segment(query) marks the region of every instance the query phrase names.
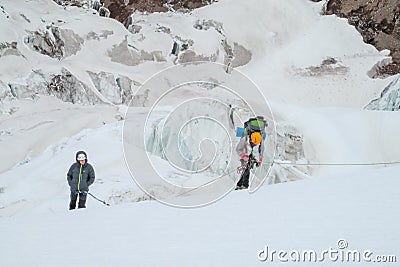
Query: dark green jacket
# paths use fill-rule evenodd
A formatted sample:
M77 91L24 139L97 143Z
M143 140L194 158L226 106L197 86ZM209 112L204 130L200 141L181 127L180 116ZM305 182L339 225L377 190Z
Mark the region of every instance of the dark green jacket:
M71 190L71 192L77 191L80 192L86 191L87 193L89 190L89 186L94 183L95 179L95 173L93 168L90 164L86 162L85 164L81 165L81 164L77 162L73 164L72 165L67 174L67 180Z

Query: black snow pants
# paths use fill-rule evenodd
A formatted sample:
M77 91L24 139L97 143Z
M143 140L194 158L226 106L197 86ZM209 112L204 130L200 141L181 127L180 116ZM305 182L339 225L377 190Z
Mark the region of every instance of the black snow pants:
M71 191L70 197L71 201L70 202L69 209L71 210L76 208L76 203L79 195L78 209L79 208L86 208L85 203L86 203L87 195L88 194L84 193L75 194L72 192Z
M243 172L241 177L237 184L238 187L242 187L242 186L246 188L250 187L249 186L249 182L250 170L249 168L246 168Z

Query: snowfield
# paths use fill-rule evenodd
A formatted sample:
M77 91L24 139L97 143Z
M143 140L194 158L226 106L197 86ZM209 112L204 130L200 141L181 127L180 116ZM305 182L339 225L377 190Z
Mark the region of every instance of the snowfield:
M322 4L309 1L250 0L244 1L223 0L188 13L133 14L132 20L138 32L129 31L113 19L99 17L93 9L59 6L49 0L1 0L0 27L0 266L7 266L307 266L397 266L400 259L399 207L400 115L395 109L400 100L400 75L382 79L371 79L367 74L376 63L387 57L387 51L379 51L363 42L358 32L343 19L321 15ZM198 120L198 125L184 126L194 115L215 116L231 135L250 112L237 98L221 93L219 86L204 84L183 86L167 100L158 101L165 88L195 75L195 71L158 80L150 86L151 77L168 67L199 60L227 65L223 76L205 72L200 73L210 84L221 82L214 76L233 78L222 85L235 85L235 71L239 71L255 84L267 101L243 87L242 97L252 110L272 110L266 116L269 123L265 161L259 172L267 175L263 185L253 193L232 190L237 176L231 168L239 164L234 149L239 139L229 140L214 125ZM89 196L86 209L68 211L69 195L66 173L77 151L82 149L88 153L88 160L95 168L96 180L89 192L109 203L109 208ZM175 140L175 132L167 127L168 118L182 131L183 149L170 155L180 166L192 158L204 160L186 167L192 174L172 167L160 145L165 137ZM215 153L217 161L207 173L196 172L205 159L198 156L205 151ZM131 142L129 153L143 168L136 172L128 167L124 142ZM199 187L228 172L229 176L215 186ZM225 106L202 100L207 95L226 100ZM177 203L204 204L199 208L176 208ZM346 253L361 255L358 262L347 262ZM179 189L160 184L157 174ZM141 173L139 186L135 181L131 173ZM140 127L147 118L146 137ZM256 174L253 179L254 188L261 184ZM201 142L213 138L213 148ZM140 188L144 186L153 195L148 197ZM178 48L177 55L170 54L175 43Z
M258 252L268 245L270 250L299 250L314 250L319 253L330 248L338 250L336 242L343 237L348 243L348 250L369 250L373 252L371 259L378 255L396 255L399 246L397 214L400 200L397 190L399 184L396 173L397 168L370 168L356 170L340 175L321 177L289 183L283 183L264 187L251 196L244 191L231 193L227 197L212 205L197 209L179 209L169 207L154 201L150 201L106 207L90 199L87 209L73 212L61 211L54 212L45 211L27 215L21 215L2 219L3 242L1 242L2 265L7 266L115 266L206 266L248 266L315 265L316 263L293 262L283 263L278 260L262 262L258 259ZM355 265L351 263L327 260L319 262L317 266ZM361 262L358 266L396 266L396 264L369 263ZM81 246L85 255L79 254Z

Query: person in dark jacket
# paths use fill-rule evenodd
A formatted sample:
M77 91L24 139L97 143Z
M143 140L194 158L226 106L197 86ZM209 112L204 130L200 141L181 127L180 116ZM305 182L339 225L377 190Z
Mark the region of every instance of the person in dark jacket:
M71 194L70 195L70 204L69 209L71 210L76 208L76 204L79 194L79 199L78 208L86 208L85 204L90 185L94 183L95 179L95 173L93 168L87 161L87 156L86 152L82 151L78 151L75 158L76 162L72 164L67 174L67 180L70 187Z

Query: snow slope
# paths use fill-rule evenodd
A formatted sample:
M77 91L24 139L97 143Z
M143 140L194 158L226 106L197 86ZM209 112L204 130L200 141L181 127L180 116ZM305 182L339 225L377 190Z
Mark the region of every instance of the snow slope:
M249 195L245 191L232 193L222 200L212 205L198 209L181 209L171 208L154 201L142 202L109 207L99 206L90 198L88 210L80 210L73 212L61 211L49 213L25 215L2 219L3 240L0 244L3 266L151 266L283 266L309 266L396 266L396 263L354 263L325 261L316 263L301 262L259 261L257 253L267 245L272 250L300 251L307 250L323 251L330 248L338 250L336 243L338 239L344 238L348 243L348 250L373 251L373 257L380 255L396 255L400 242L398 232L398 220L396 216L400 202L397 190L399 184L396 173L399 168L369 168L353 172L349 172L341 176L325 177L264 187L255 194Z
M1 265L8 266L179 266L256 266L264 264L280 266L281 262L260 262L256 255L266 245L275 250L321 250L337 247L337 239L346 238L350 249L371 250L376 255L396 255L400 242L398 226L400 199L397 193L400 165L356 166L314 166L305 170L296 166L309 179L266 186L254 193L232 191L219 201L198 209L178 209L163 205L156 201L137 201L149 199L134 182L126 165L123 150L123 120L127 108L112 102L117 89L115 77L127 77L133 82L130 88L133 92L155 73L193 56L183 50L177 59L170 55L174 39L189 43L189 49L200 59L211 59L223 64L229 61L257 85L268 101L279 131L301 137L302 156L298 162L325 163L363 163L400 161L398 112L363 110L371 100L378 98L381 92L394 78L371 80L366 73L387 54L363 43L360 34L343 19L320 15L322 4L309 1L250 0L244 1L223 0L189 13L133 14L133 22L142 28L138 34L132 34L115 21L97 16L92 10L58 6L49 0L3 1L0 16L0 43L16 41L20 55L0 56L0 181ZM85 149L96 171L96 181L90 192L112 204L109 208L89 197L86 210L67 211L69 193L64 173L74 161L75 151ZM26 40L28 34L53 24L65 30L71 30L83 40L75 54L56 59L35 52ZM64 67L99 98L99 103L72 104L59 101L45 90L46 81L31 73L42 73L45 77L60 73ZM151 158L158 170L174 183L195 187L211 179L206 175L176 175L176 169L154 154ZM197 202L218 194L217 190L169 191L154 184L153 193L160 198L173 198L173 202ZM151 109L145 103L155 100L163 92L160 86L153 88L147 97L138 99L139 106L129 108L129 118L139 125ZM201 96L200 92L190 91L157 108L161 117L188 99ZM266 184L287 180L284 166L275 165ZM253 108L265 108L265 101L258 96L244 94ZM136 158L143 158L146 153L142 142L134 150ZM333 263L326 260L317 266L354 265L340 261ZM8 84L14 85L22 94L18 97L12 97ZM396 263L373 263L368 266L396 266ZM204 107L205 113L218 113L218 109L212 109ZM177 81L182 77L172 77L164 83ZM310 265L303 263L286 263L286 265ZM271 149L265 158L274 157ZM99 80L93 79L89 72L94 73ZM150 184L156 177L147 177ZM79 252L82 243L86 252ZM234 58L228 57L230 47ZM141 135L140 130L131 137ZM154 173L145 169L143 173Z

